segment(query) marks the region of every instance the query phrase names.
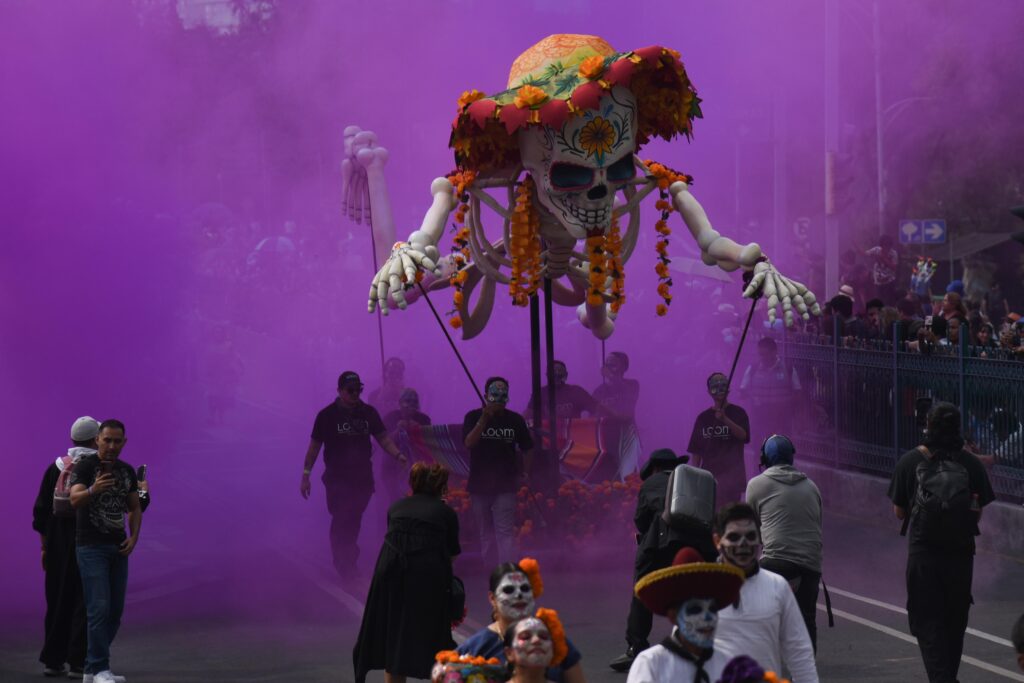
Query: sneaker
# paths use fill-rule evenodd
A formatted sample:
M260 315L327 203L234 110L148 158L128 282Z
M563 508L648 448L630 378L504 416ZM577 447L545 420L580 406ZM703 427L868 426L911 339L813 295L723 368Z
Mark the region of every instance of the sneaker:
M638 653L637 649L631 646L627 648L626 652L613 660L608 664L612 669L618 672L625 672L629 670Z
M63 676L65 673L65 671L62 664L58 666L45 666L42 674L46 677L54 677Z
M108 670L95 674L84 674L83 683L125 683L126 679L122 676L115 675L109 670Z
M67 671L67 677L71 679L82 679L84 675L84 670L73 666Z

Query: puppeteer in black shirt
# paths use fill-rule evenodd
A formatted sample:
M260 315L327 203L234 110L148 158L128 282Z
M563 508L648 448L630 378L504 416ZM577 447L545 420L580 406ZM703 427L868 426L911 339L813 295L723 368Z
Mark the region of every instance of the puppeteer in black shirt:
M520 470L517 450L524 452L532 448L533 444L529 429L523 417L515 412L505 409L499 414L491 418L482 432L480 440L470 451L469 476L467 487L468 492L489 495L513 492L517 489ZM464 440L482 417L482 409L475 409L465 416L462 433Z
M728 467L738 465L742 466L744 445L749 442L749 419L745 410L737 405L730 404L725 407L725 412L729 419L744 429L748 438L741 440L731 432L731 428L715 416L715 408L710 408L700 413L694 425L688 447L690 453L700 456L703 466L714 471L716 466Z
M325 476L343 472L346 479L358 484L372 483L371 436L381 436L386 430L378 411L367 403L361 402L351 408L336 400L319 412L314 423L311 438L324 444Z
M128 496L138 491L138 483L135 470L128 464L120 460L104 463L96 456L88 456L80 459L76 464L70 478L70 486L81 484L87 487L91 486L99 475L103 473L105 467L109 468L115 482L112 488L91 496L87 504L79 506L76 510L76 543L80 546L110 544L120 545L127 537L125 530L125 516L128 511Z

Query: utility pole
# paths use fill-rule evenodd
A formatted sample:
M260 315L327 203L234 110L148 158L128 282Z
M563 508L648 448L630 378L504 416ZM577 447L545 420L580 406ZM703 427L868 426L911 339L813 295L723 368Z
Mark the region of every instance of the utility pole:
M825 119L825 278L826 296L830 297L838 291L839 283L839 228L835 204L835 162L838 151L839 133L838 111L839 107L838 81L839 77L839 25L838 0L825 0L825 71L824 75Z

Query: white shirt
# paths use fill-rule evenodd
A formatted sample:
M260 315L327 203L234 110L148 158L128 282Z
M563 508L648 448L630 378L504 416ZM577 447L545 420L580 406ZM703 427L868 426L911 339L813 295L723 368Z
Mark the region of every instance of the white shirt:
M692 683L697 669L696 664L679 656L659 644L649 648L639 653L630 668L626 683ZM710 659L704 664L704 669L708 674L711 683L718 681L724 668L731 658L719 652L716 648ZM676 629L674 629L672 637L676 637Z
M739 655L746 655L754 659L765 669L781 675L783 663L788 669L793 683L819 683L811 641L789 584L782 576L761 568L758 572L746 579L741 588L738 606L730 606L720 611L715 637L715 652L725 654L728 660Z

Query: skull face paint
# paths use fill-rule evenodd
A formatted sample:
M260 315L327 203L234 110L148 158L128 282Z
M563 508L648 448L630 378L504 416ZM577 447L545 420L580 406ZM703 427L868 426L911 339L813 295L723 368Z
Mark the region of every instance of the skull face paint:
M486 400L488 403L504 405L508 403L509 397L509 386L502 381L494 381L486 388Z
M714 645L714 636L717 625L718 618L713 599L699 599L695 598L686 601L680 607L676 617L676 624L679 629L679 634L684 640L701 649L711 649Z
M749 571L756 565L761 549L761 540L755 521L748 519L729 521L719 540L718 548L727 562L745 571Z
M541 668L549 665L553 657L553 645L550 633L545 623L539 619L532 616L517 623L514 630L512 644L513 661L518 666L524 666Z
M523 619L536 611L535 602L532 587L526 575L520 572L512 572L502 577L494 593L498 611L505 620L512 621Z
M589 233L604 234L610 227L615 194L635 175L633 156L636 149L636 100L628 89L617 86L601 98L598 109L585 111L570 117L560 129L543 126L532 126L519 133L519 146L523 164L536 181L538 200L575 239L585 239Z

